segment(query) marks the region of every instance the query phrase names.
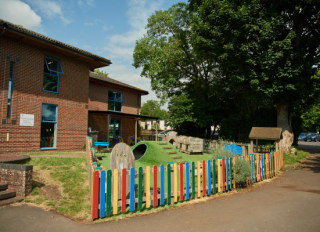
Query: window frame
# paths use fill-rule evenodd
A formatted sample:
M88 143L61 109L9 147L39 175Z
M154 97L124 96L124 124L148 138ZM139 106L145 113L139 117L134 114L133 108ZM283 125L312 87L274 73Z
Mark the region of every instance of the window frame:
M109 132L109 139L110 137L110 127L111 129L110 125L113 124L113 133L113 138L110 139L114 139L118 136L115 136L115 131L116 133L115 127L116 129L115 125L118 121L120 126L119 127L120 134L119 132L119 137L122 138L122 119L120 118L112 118L111 117L110 122L108 126ZM112 120L114 120L114 121L112 124Z
M108 111L118 112L122 112L123 100L123 93L121 91L115 90L108 90ZM120 111L116 110L116 103L121 103L121 106ZM116 97L116 93L121 94L121 100L117 100ZM110 104L112 101L114 105L113 108L114 109L109 109ZM114 93L114 97L112 98L109 97L109 93L112 92Z
M59 82L60 74L64 74L63 69L61 64L60 59L48 56L45 56L45 60L44 61L48 71L50 72L43 71L43 85L42 90L46 92L55 93L59 93ZM46 76L48 76L55 77L57 80L57 90L55 91L48 90L44 89L44 80ZM49 67L47 58L57 62L58 70L52 70ZM61 71L59 71L60 68Z
M40 150L56 149L57 137L58 119L57 121L58 113L58 105L54 104L44 103L42 103L41 108L41 116L40 133ZM41 139L42 139L41 135L42 123L50 123L54 124L54 138L53 147L41 147ZM55 119L54 121L50 120L43 120L42 117L42 111L43 105L48 105L55 106Z
M11 61L10 64L10 71L9 69L10 74L9 74L10 76L8 84L8 94L7 111L7 119L11 119L12 115L12 103L13 87L14 71L15 66L15 62Z

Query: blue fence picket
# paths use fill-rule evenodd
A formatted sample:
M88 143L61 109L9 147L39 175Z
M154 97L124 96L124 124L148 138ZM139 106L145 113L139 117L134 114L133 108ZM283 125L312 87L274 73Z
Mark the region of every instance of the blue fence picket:
M130 173L130 210L132 213L135 209L135 168L131 168Z
M186 200L190 200L190 167L189 162L186 162Z
M160 179L161 177L160 182L161 187L160 192L161 190L160 195L160 205L163 206L164 204L164 165L160 165Z
M100 218L105 217L105 207L106 191L106 171L104 170L102 170L100 174Z
M208 160L208 172L207 170L208 174L208 196L212 195L211 194L211 188L212 184L211 175L211 160Z

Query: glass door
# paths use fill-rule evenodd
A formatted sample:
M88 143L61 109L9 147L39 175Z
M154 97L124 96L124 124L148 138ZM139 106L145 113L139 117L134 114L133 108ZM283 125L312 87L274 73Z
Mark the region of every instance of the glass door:
M56 148L57 120L57 106L55 105L48 104L44 104L42 105L41 124L41 135L40 148L43 149L52 149Z

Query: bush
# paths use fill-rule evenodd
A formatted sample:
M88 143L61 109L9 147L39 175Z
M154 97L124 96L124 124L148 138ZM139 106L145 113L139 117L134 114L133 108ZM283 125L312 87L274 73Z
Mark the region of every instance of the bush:
M243 183L251 176L252 170L250 165L247 161L243 159L238 159L240 160L236 160L234 167L235 181L238 183Z

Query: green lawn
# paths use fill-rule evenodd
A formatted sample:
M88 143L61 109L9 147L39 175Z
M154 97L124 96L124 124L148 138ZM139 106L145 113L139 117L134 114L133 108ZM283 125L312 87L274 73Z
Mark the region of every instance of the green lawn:
M306 159L309 155L309 153L305 151L301 150L297 148L297 154L290 154L284 153L283 158L284 165L291 166L297 165L302 161Z
M68 158L46 157L48 158L40 157L33 157L27 164L34 166L33 175L33 189L31 194L26 197L25 201L36 204L43 207L56 210L59 212L78 219L83 220L88 219L90 215L90 202L89 195L88 172L86 164L86 158Z
M167 165L169 161L176 163L185 162L183 161L190 162L194 162L212 159L217 158L212 154L207 154L205 153L201 155L191 155L179 152L172 144L168 143L165 145L160 145L159 142L153 141L145 141L139 143L132 147L132 149L140 144L147 144L147 150L145 155L135 162L135 168L143 167L144 168L147 166L153 167L155 165L159 166L162 164ZM96 155L100 155L104 156L100 164L109 170L110 164L110 157L111 153L96 153ZM169 151L176 151L176 154L168 154ZM163 147L171 147L171 149L163 149ZM181 158L174 158L179 157Z

